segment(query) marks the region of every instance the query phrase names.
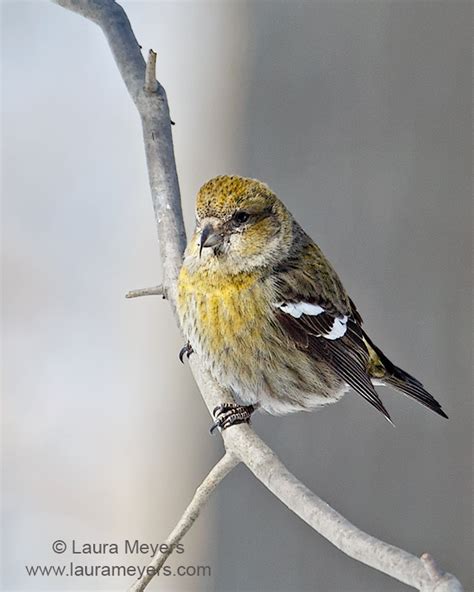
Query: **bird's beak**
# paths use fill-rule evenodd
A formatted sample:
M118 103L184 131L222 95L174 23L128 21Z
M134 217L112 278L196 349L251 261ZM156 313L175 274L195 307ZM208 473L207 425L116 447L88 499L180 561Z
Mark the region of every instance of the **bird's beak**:
M199 256L201 256L202 250L206 247L212 247L217 245L221 243L223 239L222 233L217 230L212 224L208 223L204 227L201 233L200 238L200 243Z

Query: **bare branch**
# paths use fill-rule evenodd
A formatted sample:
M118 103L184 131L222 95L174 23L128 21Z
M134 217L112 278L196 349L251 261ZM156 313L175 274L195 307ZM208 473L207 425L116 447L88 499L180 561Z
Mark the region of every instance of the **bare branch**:
M163 272L163 285L166 289L170 304L175 310L175 299L176 284L186 240L174 153L169 110L166 94L162 86L157 83L157 91L151 94L145 90L145 77L146 65L126 14L120 5L113 0L52 0L57 4L75 12L92 21L100 27L105 35L123 79L141 117L151 192L157 226Z
M145 68L145 62L141 53L141 49L136 39L127 16L122 7L113 0L52 0L57 4L81 15L100 26L106 37L116 63L122 77L133 100L137 104L143 89Z
M134 298L151 295L159 295L166 299L166 294L164 289L162 285L158 285L156 286L147 288L132 290L128 292L125 297L128 299Z
M237 425L223 433L227 455L213 470L197 492L190 505L168 540L175 544L193 524L203 504L220 481L239 461L243 462L263 484L294 512L318 532L346 554L423 592L462 592L462 586L454 576L442 573L426 555L421 559L403 550L383 542L358 529L312 492L289 472L268 446L246 425ZM164 273L163 286L176 317L176 284L185 244L185 234L174 154L168 105L164 88L157 82L156 91L150 92L149 82L155 77L155 58L151 52L146 66L125 12L114 0L52 0L76 12L98 24L104 32L122 76L141 117L153 204L157 223L161 257ZM200 365L196 357L191 356L190 366L205 402L210 412L216 405L229 400L229 396ZM134 592L142 592L153 577L146 576L130 588ZM152 566L160 568L170 554L155 556Z
M298 480L281 462L272 450L258 438L248 426L244 426L238 431L233 429L223 432L226 448L233 451L261 482L289 508L314 529L347 555L406 584L424 592L462 592L462 587L458 580L449 574L443 574L442 587L440 578L434 579L432 573L427 571L426 564L423 560L401 549L380 540L364 532L352 524Z
M220 483L227 475L240 461L232 454L227 451L223 458L217 463L197 489L193 498L175 527L165 542L167 549L166 553L157 553L153 558L143 576L136 581L129 589L129 592L143 592L148 584L158 572L172 553L176 546L191 527L199 515L202 509L213 492Z

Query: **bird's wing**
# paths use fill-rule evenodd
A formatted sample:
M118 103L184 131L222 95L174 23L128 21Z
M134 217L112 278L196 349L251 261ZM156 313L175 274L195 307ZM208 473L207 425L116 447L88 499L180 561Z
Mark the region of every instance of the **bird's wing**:
M276 321L289 339L301 350L318 359L323 359L338 377L344 381L390 420L388 413L373 387L368 371L371 360L370 355L361 325L362 320L354 305L346 293L338 277L317 246L308 241L293 258L289 258L276 269L273 277L276 294L274 305Z

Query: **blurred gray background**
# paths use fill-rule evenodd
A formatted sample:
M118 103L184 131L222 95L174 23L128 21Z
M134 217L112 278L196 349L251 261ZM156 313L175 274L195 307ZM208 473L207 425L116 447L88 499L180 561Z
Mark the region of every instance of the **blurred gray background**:
M175 123L174 136L187 228L192 229L194 196L202 183L215 174L238 173L267 181L327 253L359 308L370 334L394 361L423 380L451 416L447 422L386 388L381 394L397 426L393 429L357 396L348 394L340 404L310 415L254 418L255 428L295 474L360 528L418 555L427 551L472 590L471 440L472 402L471 361L471 3L458 1L357 1L318 2L123 2L141 45L158 50L158 77L167 90ZM53 555L50 546L55 539L83 542L164 541L201 479L223 451L219 437L207 436L210 420L189 373L176 359L182 341L167 305L158 298L125 301L126 290L159 283L161 272L138 117L119 76L103 36L96 26L48 2L2 1L2 232L3 237L2 590L124 590L131 578L28 578L23 565L46 563L146 564L145 557ZM212 577L156 578L152 590L400 592L409 588L342 555L269 494L243 467L229 476L184 542L185 554L173 558L171 565L211 565Z

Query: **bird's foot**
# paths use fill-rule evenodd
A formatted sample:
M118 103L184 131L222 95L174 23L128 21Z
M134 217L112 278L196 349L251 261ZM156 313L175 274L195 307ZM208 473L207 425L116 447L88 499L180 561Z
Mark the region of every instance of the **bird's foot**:
M216 406L213 411L213 416L215 420L210 429L211 435L217 428L221 431L235 425L245 423L249 423L252 414L256 409L256 405L250 405L246 406L229 403L223 403L223 404Z
M184 354L189 360L190 355L195 352L194 351L192 347L188 341L185 346L182 347L179 353L179 359L184 365Z

